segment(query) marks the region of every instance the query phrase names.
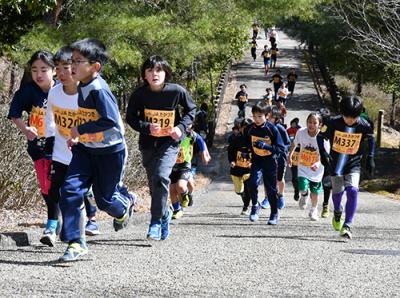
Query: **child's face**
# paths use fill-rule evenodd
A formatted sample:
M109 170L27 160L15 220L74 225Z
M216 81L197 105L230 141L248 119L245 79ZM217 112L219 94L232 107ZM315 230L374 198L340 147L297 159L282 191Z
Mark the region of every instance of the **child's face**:
M238 135L240 133L239 129L233 129L233 133L234 135Z
M292 128L296 128L297 127L297 123L296 122L292 122L291 125Z
M266 115L262 113L258 112L254 112L256 113L253 113L253 119L256 125L261 125L265 123L266 121Z
M73 51L72 58L72 67L71 65L72 77L77 81L79 81L83 83L87 83L96 76L100 68L95 66L99 63L90 63L86 57L85 57L77 51Z
M53 83L53 79L54 71L52 67L40 59L38 59L32 63L31 69L31 73L33 81L43 90L47 92L51 87Z
M145 79L148 83L151 89L154 90L160 90L163 86L165 82L165 80L166 74L164 70L158 67L155 67L151 69L149 68L145 70Z
M310 134L311 133L316 133L318 129L319 128L321 123L319 121L316 117L310 117L307 121L307 128Z
M242 86L240 87L241 91L245 92L246 91L246 87L244 86Z
M69 86L76 85L76 83L77 81L73 78L72 73L72 69L71 64L65 61L61 61L56 64L55 72L58 79L64 86Z
M358 118L359 117L353 118L354 117L343 116L344 121L346 125L351 126L355 124L357 122Z

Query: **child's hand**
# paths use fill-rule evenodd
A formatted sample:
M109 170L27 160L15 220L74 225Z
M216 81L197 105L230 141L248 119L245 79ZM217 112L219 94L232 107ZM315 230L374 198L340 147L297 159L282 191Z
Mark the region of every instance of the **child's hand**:
M25 136L26 136L29 141L33 141L38 135L37 130L35 127L29 126L30 127L26 127L24 131Z
M318 162L316 163L315 163L310 167L312 171L317 171L320 165L320 163Z
M78 140L80 135L77 128L78 127L73 127L73 129L72 127L70 131L71 135L71 139L75 139L78 138Z
M79 137L75 138L71 138L67 140L67 145L69 150L71 150L72 146L77 145L79 142Z
M181 138L182 134L182 131L177 127L173 127L170 132L170 135L173 139L177 141Z
M288 158L288 166L291 167L292 167L292 162L291 158Z
M205 165L209 165L208 164L211 159L211 157L208 151L207 150L203 152L201 156L202 156L202 160Z
M235 167L236 164L233 160L230 164L230 165L232 168Z
M150 134L152 135L156 135L161 129L160 125L156 123L150 123Z

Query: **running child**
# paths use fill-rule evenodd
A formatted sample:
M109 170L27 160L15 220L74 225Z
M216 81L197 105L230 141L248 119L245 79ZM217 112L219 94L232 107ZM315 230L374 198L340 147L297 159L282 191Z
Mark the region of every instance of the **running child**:
M298 129L294 141L294 145L289 154L289 166L292 166L291 162L294 151L298 145L300 149L298 167L298 185L301 196L299 203L299 207L306 210L308 195L310 192L311 203L311 207L308 215L313 222L319 220L317 208L319 194L322 192L322 179L324 171L324 167L321 162L321 157L322 153L317 140L317 137L322 120L320 114L313 112L307 118L307 127ZM325 152L329 152L329 144L325 139L323 145Z
M263 97L264 102L269 105L272 106L272 97L273 97L272 93L272 89L270 88L266 88L266 93Z
M271 56L270 50L269 50L267 45L265 45L264 48L263 52L261 53L261 57L263 57L264 65L265 75L267 75L268 74L270 62Z
M372 128L369 123L360 117L363 107L363 102L361 98L357 96L350 96L343 98L340 102L340 115L332 119L328 124L328 128L326 134L331 143L332 149L330 153L331 159L331 167L332 195L334 206L334 216L332 220L332 225L336 231L340 231L340 236L351 239L352 235L351 229L357 206L361 164L362 155L367 154L367 171L372 175L375 167L374 160L374 154L375 140ZM345 218L343 223L342 216L343 210L341 205L344 192L346 192L347 198L345 209ZM364 139L368 140L368 152L364 152Z
M255 38L253 38L250 44L251 44L251 55L253 59L253 61L256 61L256 57L258 57L256 55L257 43Z
M278 50L277 45L276 43L272 45L271 48L270 53L271 51L271 68L275 68L276 66L277 57L279 54L279 48Z
M274 99L276 102L278 95L278 91L281 86L282 86L283 82L283 78L279 69L275 71L275 73L271 78L269 82L273 82L274 94Z
M64 261L72 261L89 252L85 242L81 237L80 223L82 199L92 185L96 205L114 218L113 223L115 231L126 228L133 211L135 196L123 186L122 181L126 157L126 148L124 136L124 127L120 116L116 99L105 82L99 74L108 57L105 46L96 39L87 38L76 42L71 45L72 51L72 77L80 83L78 87L78 110L76 126L71 125L70 136L68 143L72 151L72 158L67 171L64 184L61 189L61 196L60 207L63 218L63 224L60 239L69 244L64 254L59 260Z
M278 90L278 98L275 100L277 101L277 105L280 107L281 105L286 106L286 102L287 98L289 92L287 87L287 83L283 83Z
M291 151L294 147L294 151L292 155L291 164L291 179L294 190L294 200L298 202L300 195L299 197L298 181L297 179L298 175L298 157L300 149L299 146L294 146L294 139L297 132L301 127L299 124L299 118L295 118L290 121L290 126L287 130L288 135L291 141L291 146L289 151Z
M268 37L269 35L269 40L271 44L271 47L275 44L277 43L278 35L278 34L274 26L273 26L269 32Z
M294 68L291 68L289 74L287 76L288 86L288 90L290 93L290 95L293 95L294 90L296 82L298 77Z
M248 185L249 180L250 176L251 158L251 150L248 146L247 139L244 133L247 126L252 124L254 122L250 119L243 119L238 136L231 140L227 148L228 152L228 159L230 166L230 173L232 181L234 185L235 192L241 197L243 204L241 215L249 215L250 195Z
M49 173L51 164L51 155L45 153L45 116L47 104L47 98L50 88L56 84L53 78L55 64L54 66L53 55L49 52L41 50L34 53L31 57L28 63L33 81L21 87L15 94L11 103L8 115L8 119L12 120L18 128L25 136L28 142L27 151L34 163L35 170L41 193L47 205L47 223L41 241L47 243L48 234L56 230L58 223L58 205L51 201L48 196L50 185ZM22 112L27 112L29 116L27 124L22 118Z
M243 118L245 117L245 113L246 105L248 102L247 86L245 84L241 84L240 87L240 91L236 94L235 99L237 99L238 103L238 107L239 109L238 113L238 117Z
M140 132L139 139L139 146L142 156L142 163L146 170L151 197L151 219L146 239L153 240L165 240L169 234L169 224L172 218L172 212L169 208L167 202L169 193L170 177L172 168L175 164L179 150L179 142L183 139L188 128L193 122L196 110L196 106L188 92L182 86L168 82L173 74L171 68L166 60L159 56L150 56L143 64L141 70L144 85L136 89L130 97L126 115L126 121L135 130Z
M257 221L259 217L260 205L258 202L258 187L261 180L261 175L267 190L267 194L271 209L271 213L268 222L269 225L277 225L279 218L278 212L277 183L277 162L276 157L284 153L285 147L279 132L275 126L266 119L271 112L271 106L267 105L261 100L252 107L252 111L254 123L247 128L245 134L247 138L248 144L252 151L252 161L250 175L249 187L252 204L251 212L249 217L251 221Z
M179 151L175 164L172 169L170 176L171 183L169 188L171 201L173 209L172 219L177 219L183 216L183 208L190 206L189 185L189 180L193 184L190 191L192 194L194 185L191 170L191 161L193 153L193 148L195 143L199 143L201 148L200 150L203 163L207 165L210 160L211 159L206 145L202 137L191 129L189 125L186 136L180 144Z
M253 33L252 38L256 39L258 35L259 29L257 22L256 24L255 22L252 26Z

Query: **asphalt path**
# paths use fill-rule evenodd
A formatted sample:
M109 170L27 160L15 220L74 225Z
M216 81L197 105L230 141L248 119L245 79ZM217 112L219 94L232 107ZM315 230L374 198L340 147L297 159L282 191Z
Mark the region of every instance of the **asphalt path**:
M353 229L355 238L348 241L341 239L331 226L331 217L314 222L310 221L305 210L300 210L293 198L293 190L289 181L286 191L287 206L281 213L281 218L278 226L267 226L269 210L262 210L259 221L253 223L246 217L240 216L241 200L234 192L228 173L226 152L223 147L213 152L213 161L208 170L217 174L207 188L196 192L194 206L185 210L184 218L172 222L170 239L150 244L145 238L149 221L149 214L137 214L127 229L117 232L112 231L112 219L100 222L102 234L88 239L89 254L78 261L66 264L56 262L65 250L65 244L59 243L53 248L45 247L37 243L31 245L0 249L0 297L246 297L391 297L400 296L399 276L400 272L400 202L361 191ZM285 77L289 68L295 66L298 70L299 78L294 95L288 102L288 119L299 117L303 126L309 112L321 107L306 66L302 62L302 55L295 42L279 31L278 47L281 53L277 64ZM247 83L250 97L250 105L260 99L269 83L263 72L262 60L252 62L249 50L244 59L232 68L232 81L238 91L241 83ZM227 134L238 110L233 101L229 110L230 120L226 128ZM267 40L259 39L258 57ZM246 115L251 116L249 106Z

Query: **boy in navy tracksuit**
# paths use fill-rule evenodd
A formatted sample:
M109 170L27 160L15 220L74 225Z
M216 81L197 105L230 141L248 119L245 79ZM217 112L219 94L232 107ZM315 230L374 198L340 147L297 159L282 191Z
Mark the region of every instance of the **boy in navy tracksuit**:
M252 109L254 124L250 126L246 133L249 145L252 149L252 159L251 172L249 184L249 188L253 206L251 211L250 218L251 221L257 221L260 208L258 201L258 188L262 175L271 208L271 212L268 225L276 225L278 222L278 209L277 186L277 157L284 153L285 147L278 129L271 123L267 121L267 117L271 112L271 107L260 100Z
M86 244L80 238L80 230L79 223L81 215L80 207L83 201L83 196L92 185L97 206L115 218L113 223L115 231L125 228L132 214L134 203L134 195L129 193L122 183L126 154L123 124L119 112L116 100L105 81L100 77L99 72L107 59L106 47L99 41L94 39L86 39L75 42L71 46L73 51L72 58L72 76L81 83L78 87L78 113L76 122L77 126L71 128L71 138L68 142L73 154L61 192L60 208L63 216L63 225L60 239L70 244L60 261L72 261L87 253Z

